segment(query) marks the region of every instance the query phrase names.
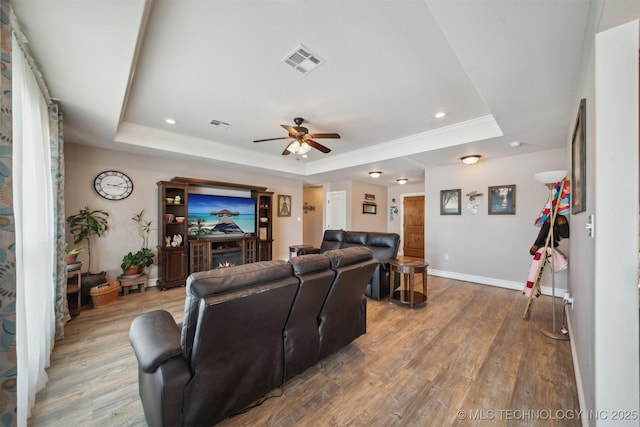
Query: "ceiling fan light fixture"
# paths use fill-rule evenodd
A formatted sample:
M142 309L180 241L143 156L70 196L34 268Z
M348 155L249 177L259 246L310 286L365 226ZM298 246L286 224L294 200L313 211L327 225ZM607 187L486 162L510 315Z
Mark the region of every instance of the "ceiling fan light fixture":
M402 185L406 184L409 180L410 179L404 178L397 178L396 181L398 184Z
M303 142L300 146L297 153L303 155L307 153L311 150L311 146L306 142Z
M368 173L370 177L375 179L376 178L380 177L383 173L380 171L371 171Z
M295 154L299 151L301 146L300 145L299 141L293 141L295 142L291 143L287 149L290 153Z
M468 155L460 158L460 160L464 163L468 165L473 165L477 163L480 159L483 156L479 155Z

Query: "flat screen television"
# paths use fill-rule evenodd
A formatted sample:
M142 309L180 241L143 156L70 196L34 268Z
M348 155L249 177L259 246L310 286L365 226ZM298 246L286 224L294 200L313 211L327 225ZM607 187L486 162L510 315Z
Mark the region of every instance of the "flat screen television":
M201 237L228 237L251 234L255 234L256 220L255 216L256 210L255 200L252 198L233 196L206 194L188 193L188 231L189 235Z

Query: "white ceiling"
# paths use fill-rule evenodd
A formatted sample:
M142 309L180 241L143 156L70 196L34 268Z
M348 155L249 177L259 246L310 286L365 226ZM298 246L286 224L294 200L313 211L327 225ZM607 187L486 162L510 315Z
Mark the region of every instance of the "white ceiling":
M562 147L577 112L575 92L590 4L587 0L558 1L554 0L184 0L14 0L12 5L31 52L46 80L51 96L60 101L65 115L65 141L113 149L169 156L196 156L235 168L257 168L267 173L300 178L310 184L346 179L369 180L366 174L372 168L385 172L375 183L394 186L396 177L409 177L412 183L424 181L424 168L455 163L464 155L478 152L486 159ZM293 125L293 117L303 117L311 133L338 132L341 140L323 139L319 141L333 150L327 155L313 149L307 159L281 155L287 140L253 143L257 139L287 136L280 124ZM280 61L301 43L327 62L305 76ZM231 124L225 131L208 124L213 118ZM441 109L450 114L442 120L433 117ZM173 126L164 123L166 117L179 121ZM523 141L518 149L509 147L512 141Z

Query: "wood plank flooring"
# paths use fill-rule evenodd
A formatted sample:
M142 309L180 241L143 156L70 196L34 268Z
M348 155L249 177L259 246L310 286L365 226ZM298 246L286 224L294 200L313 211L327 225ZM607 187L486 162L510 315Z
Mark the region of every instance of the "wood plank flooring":
M263 404L222 422L221 426L540 426L580 426L580 419L565 419L579 410L569 342L552 340L541 333L539 329L551 326L551 298L543 297L534 301L529 321L520 318L527 298L520 292L430 276L427 306L412 310L384 301L368 300L368 332L354 342L286 383L281 390L274 390ZM64 340L56 342L52 357L48 385L38 395L29 422L30 426L146 426L138 393L136 360L128 341L129 324L139 313L165 308L180 322L183 315L184 287L163 291L152 288L143 293L133 293L108 306L84 311L67 325ZM561 304L557 304L557 320L562 323Z

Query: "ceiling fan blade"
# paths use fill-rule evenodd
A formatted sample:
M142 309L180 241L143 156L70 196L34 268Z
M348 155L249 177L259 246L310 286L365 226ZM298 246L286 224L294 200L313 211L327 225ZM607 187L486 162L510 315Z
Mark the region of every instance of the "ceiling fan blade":
M337 139L341 138L339 134L335 133L318 133L316 134L310 134L308 135L312 138L333 138Z
M328 153L332 150L327 147L317 142L310 139L307 139L305 142L309 144L312 147L324 153Z
M289 136L297 136L302 135L302 134L292 127L287 125L281 125L281 127L282 127L289 132Z
M291 154L289 150L287 149L296 141L293 141L291 142L286 146L284 150L281 154L283 155L287 155Z
M288 136L284 136L286 137L280 137L264 139L256 140L253 141L254 143L261 142L277 140L287 139L291 138Z

